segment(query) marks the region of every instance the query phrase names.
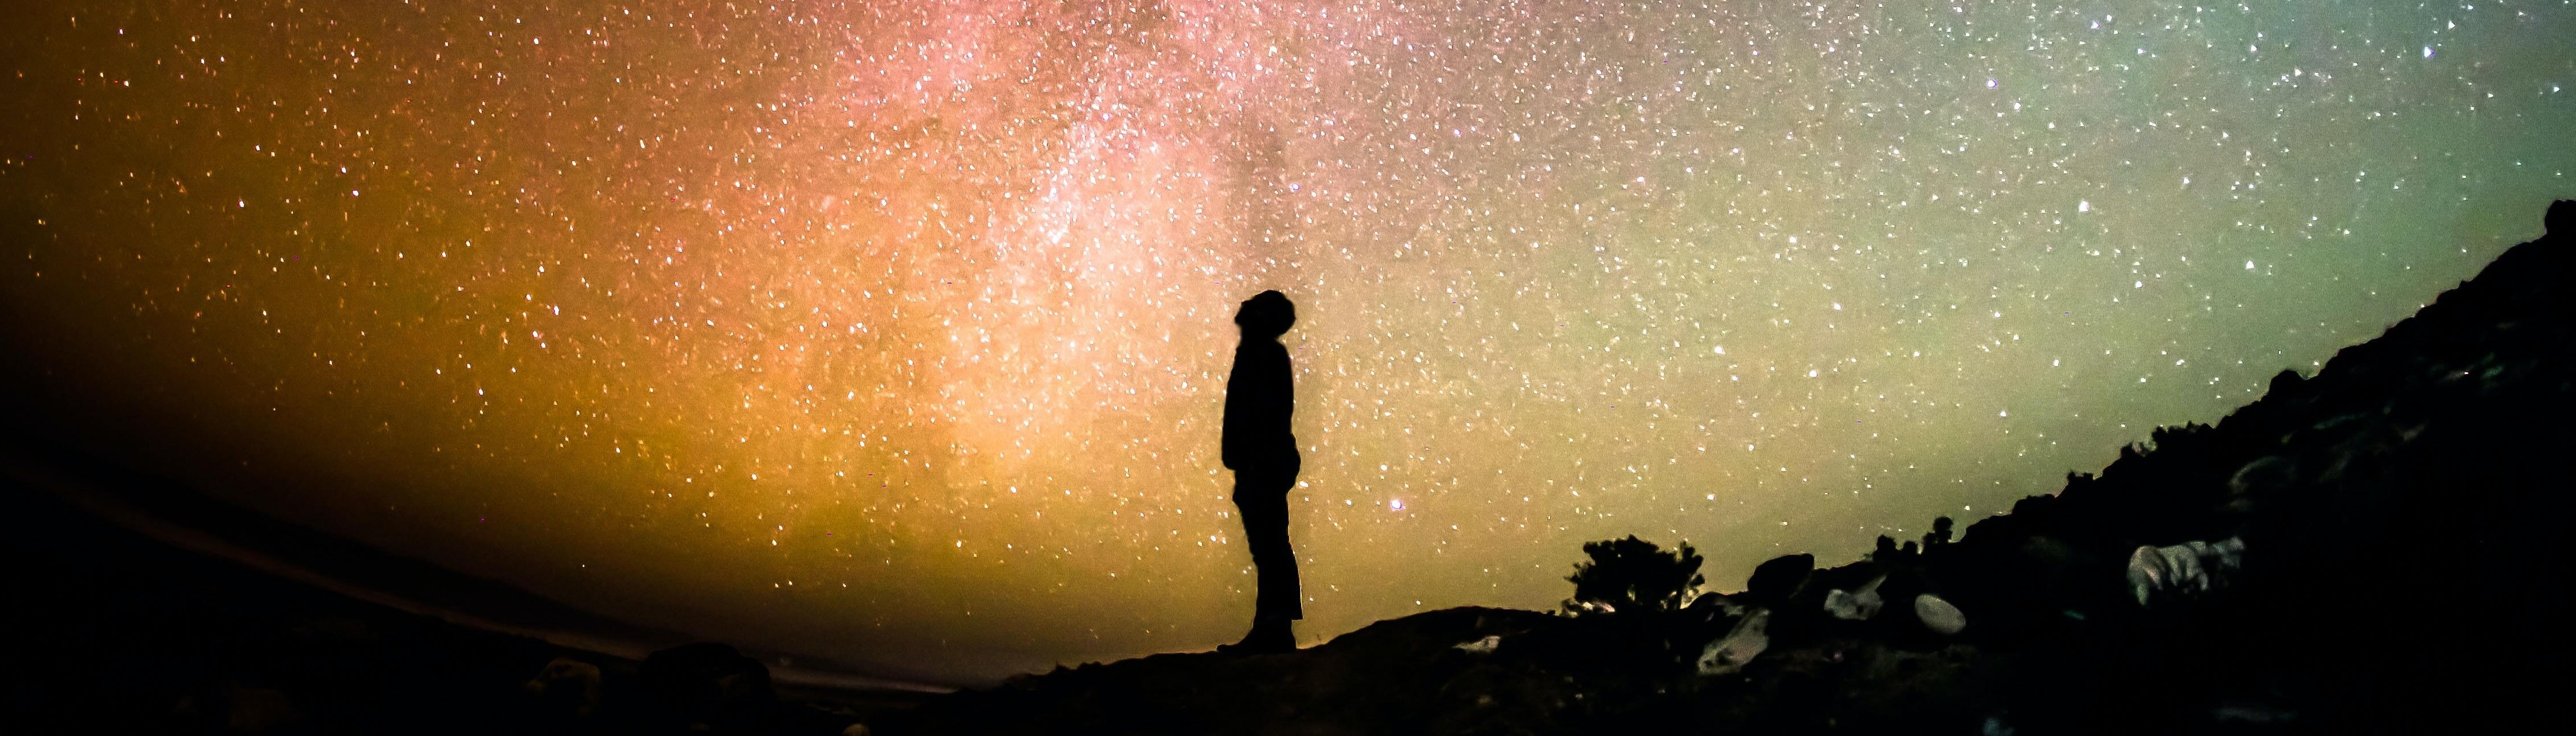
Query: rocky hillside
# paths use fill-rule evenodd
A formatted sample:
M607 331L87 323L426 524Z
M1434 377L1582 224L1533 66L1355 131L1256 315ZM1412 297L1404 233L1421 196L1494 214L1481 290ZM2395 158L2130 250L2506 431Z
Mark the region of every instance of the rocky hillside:
M1947 529L1918 542L1885 540L1867 560L1820 570L1802 555L1767 563L1739 593L1707 596L1680 611L1569 616L1490 609L1451 609L1382 622L1305 651L1271 655L1180 654L1068 669L947 697L875 725L884 733L1791 733L2415 733L2569 728L2555 696L2566 691L2571 626L2569 458L2576 457L2576 308L2576 202L2560 201L2547 213L2548 237L2510 249L2480 274L2374 340L2344 350L2310 378L2284 371L2265 396L2215 424L2163 428L2097 474L2074 474L2060 493L2028 498L1949 541Z

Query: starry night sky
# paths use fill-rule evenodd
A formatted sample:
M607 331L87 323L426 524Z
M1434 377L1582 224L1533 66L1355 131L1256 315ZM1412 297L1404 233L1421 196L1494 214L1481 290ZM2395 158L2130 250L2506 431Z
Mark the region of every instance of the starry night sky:
M0 300L12 345L44 374L11 390L74 398L116 446L226 499L642 623L947 678L1231 642L1250 620L1252 575L1215 453L1236 302L1266 288L1290 294L1304 476L1290 501L1313 642L1382 618L1460 604L1552 608L1583 541L1633 534L1700 547L1719 588L1786 551L1850 560L1880 534L1919 536L1939 513L1975 519L2101 465L2157 424L2216 420L2284 368L2305 369L2404 316L2538 228L2546 201L2576 193L2576 6L2547 2L2072 3L1072 2L247 2L38 3L0 31Z

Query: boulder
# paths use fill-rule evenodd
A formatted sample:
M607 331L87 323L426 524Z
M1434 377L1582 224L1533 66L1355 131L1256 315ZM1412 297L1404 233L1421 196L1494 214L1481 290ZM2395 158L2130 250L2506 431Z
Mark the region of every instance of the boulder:
M1831 589L1823 604L1825 610L1835 618L1853 621L1865 621L1875 617L1883 607L1883 599L1878 590L1887 577L1883 575L1874 578L1856 590Z
M718 643L695 643L658 651L646 657L637 674L647 693L681 723L692 727L755 720L776 701L768 669L758 661L743 655L730 646Z
M2196 540L2173 546L2141 546L2134 550L2125 572L2132 593L2140 605L2149 605L2155 598L2174 595L2195 596L2222 585L2242 567L2243 541L2239 538L2231 538L2214 543Z
M1488 635L1479 639L1455 645L1452 648L1472 654L1490 654L1498 648L1501 639L1500 635Z
M535 677L523 684L522 691L539 703L542 710L550 714L576 719L586 718L596 711L601 701L602 672L598 666L568 657L559 657L547 663Z
M1965 628L1967 622L1963 612L1954 605L1934 594L1917 595L1913 602L1913 608L1917 617L1929 630L1945 636L1957 634Z
M1716 676L1739 671L1748 663L1769 647L1768 629L1770 610L1757 608L1738 621L1728 634L1710 643L1696 663L1698 673L1704 676Z
M1760 564L1748 580L1744 597L1756 605L1776 605L1792 596L1815 569L1813 554L1800 553L1778 557Z

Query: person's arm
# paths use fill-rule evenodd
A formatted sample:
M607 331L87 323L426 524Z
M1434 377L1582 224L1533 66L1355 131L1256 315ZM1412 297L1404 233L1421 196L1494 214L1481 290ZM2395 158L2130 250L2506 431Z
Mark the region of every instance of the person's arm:
M1241 471L1248 465L1274 466L1293 461L1289 458L1274 457L1284 451L1293 453L1293 440L1288 429L1293 407L1293 389L1285 347L1275 343L1251 343L1238 349L1235 366L1229 377L1221 443L1223 465Z
M1226 393L1221 424L1221 463L1228 469L1241 469L1246 459L1245 447L1252 433L1252 419L1261 412L1253 407L1252 394L1247 388L1258 381L1250 379L1249 375L1258 372L1245 345L1237 349L1226 385Z
M1294 405L1293 371L1286 348L1276 342L1264 346L1267 359L1263 367L1271 380L1266 381L1273 389L1266 398L1270 400L1267 417L1278 434L1285 436L1290 434L1289 427Z
M1257 450L1268 456L1264 458L1272 471L1292 471L1299 462L1291 429L1294 406L1293 372L1288 353L1283 345L1273 342L1262 346L1261 375L1264 379L1258 397L1262 404L1258 427L1262 433Z

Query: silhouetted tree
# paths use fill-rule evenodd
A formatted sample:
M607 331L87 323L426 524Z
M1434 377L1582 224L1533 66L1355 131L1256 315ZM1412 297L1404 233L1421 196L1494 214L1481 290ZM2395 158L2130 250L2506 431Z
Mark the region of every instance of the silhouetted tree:
M1923 537L1923 546L1928 549L1949 543L1952 539L1953 533L1953 520L1946 516L1935 518L1933 530Z
M1574 597L1563 604L1564 610L1573 614L1679 610L1705 579L1698 573L1704 559L1685 541L1669 553L1633 535L1623 539L1585 543L1582 548L1590 560L1577 564L1575 573L1566 579L1576 585Z

